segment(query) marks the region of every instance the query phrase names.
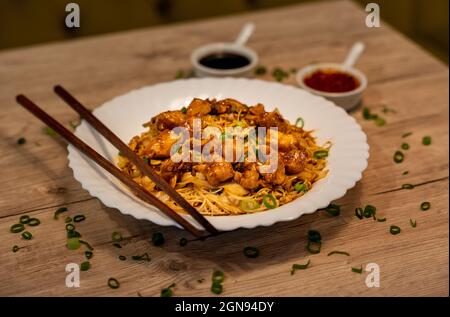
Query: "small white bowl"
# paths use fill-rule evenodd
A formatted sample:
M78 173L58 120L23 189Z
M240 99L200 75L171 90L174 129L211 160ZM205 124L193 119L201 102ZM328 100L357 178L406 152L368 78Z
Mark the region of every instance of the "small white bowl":
M198 77L226 77L230 76L249 77L253 74L254 69L258 63L258 56L255 51L245 46L235 43L212 43L200 47L194 50L191 55L191 61L195 75ZM247 65L242 67L230 69L219 69L207 67L201 64L200 65L200 60L204 57L215 53L228 53L237 54L245 57L251 62Z
M353 67L344 64L332 63L319 63L307 66L298 71L296 78L300 87L312 93L326 98L348 111L357 106L360 102L362 97L362 92L367 88L367 79L364 73ZM316 90L306 85L304 81L305 78L317 70L325 70L328 69L333 69L347 73L355 77L359 81L360 85L356 89L346 92L333 93Z

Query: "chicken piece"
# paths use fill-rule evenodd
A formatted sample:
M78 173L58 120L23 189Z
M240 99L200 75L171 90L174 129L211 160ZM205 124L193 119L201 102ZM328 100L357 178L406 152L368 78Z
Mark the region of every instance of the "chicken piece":
M194 98L191 102L187 109L187 116L192 117L200 117L210 113L212 108L211 107L211 103L208 99L204 100L198 98Z
M244 170L243 173L237 172L235 172L234 180L247 190L254 190L260 185L259 174L254 163L248 165L247 166Z
M217 186L221 183L233 178L234 174L234 172L233 168L231 164L227 162L215 162L210 164L209 164L206 169L206 173L205 175L208 182L213 186Z
M245 113L248 111L248 107L245 105L234 99L228 98L226 99L220 100L216 102L213 102L212 107L212 111L214 114L235 113Z
M291 134L287 134L279 131L271 131L274 132L277 137L278 143L278 151L283 152L287 152L293 149L299 148L298 147L298 140L295 135ZM266 140L266 144L269 145L270 143L270 136L271 130L268 130L267 133Z
M258 104L249 108L249 113L255 115L263 115L265 112L264 105L259 103Z
M169 111L163 112L159 114L151 119L150 124L152 124L160 131L162 131L167 129L171 129L184 125L186 121L186 115L181 111L177 110L175 111ZM149 125L145 125L143 126L147 126Z
M286 177L285 172L285 168L284 163L280 160L278 160L278 165L276 170L272 173L261 173L265 182L275 185L280 185L284 182Z
M288 151L290 152L284 154L282 158L285 166L286 172L291 174L295 174L299 173L303 171L305 167L307 156L306 151L302 150L295 149L295 150Z
M151 139L142 154L145 155L151 159L162 159L170 157L170 151L172 146L178 141L178 137L173 133L169 130L164 130L156 137Z
M262 119L265 112L264 106L262 104L258 104L254 106L253 106L248 109L248 113L244 116L244 119L250 123L252 125L259 125L259 123Z
M257 123L260 127L261 126L268 128L273 127L277 127L279 132L286 132L289 128L290 125L288 121L283 118L278 112L274 111L272 112L266 112L262 117Z
M181 173L187 172L191 170L192 165L191 163L183 162L174 162L170 159L169 159L162 162L160 168L161 175L165 180L169 181L174 177L172 176L183 174Z

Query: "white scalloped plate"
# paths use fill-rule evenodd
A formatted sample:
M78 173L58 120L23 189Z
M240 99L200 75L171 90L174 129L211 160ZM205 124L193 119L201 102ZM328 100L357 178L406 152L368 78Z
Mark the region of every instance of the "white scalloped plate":
M206 98L233 98L250 105L263 103L268 111L277 107L285 118L293 122L300 116L304 118L306 130L313 130L320 144L330 140L333 144L329 153L327 165L329 172L325 178L314 184L313 188L300 198L278 208L262 212L243 215L206 217L218 230L231 230L239 228L253 228L259 226L269 226L280 221L289 221L327 206L331 202L341 197L361 179L362 173L366 167L369 154L366 135L356 121L343 110L325 99L292 86L258 80L227 78L220 79L206 78L181 80L144 87L119 96L95 109L94 114L101 120L126 143L134 136L144 131L142 124L158 113L171 109L179 109L183 106L187 106L193 97ZM69 165L74 172L74 176L91 195L100 199L106 206L115 208L138 219L145 219L160 225L178 225L156 208L141 201L129 193L127 189L108 173L87 159L69 144L68 151ZM75 134L104 156L113 162L118 152L110 143L96 133L86 122L82 121ZM186 215L189 220L195 223L190 216Z

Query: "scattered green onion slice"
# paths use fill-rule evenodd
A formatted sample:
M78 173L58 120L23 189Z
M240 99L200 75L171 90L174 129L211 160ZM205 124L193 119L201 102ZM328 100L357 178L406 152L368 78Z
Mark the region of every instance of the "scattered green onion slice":
M404 150L409 150L410 146L408 143L402 143L401 148Z
M122 255L119 255L118 259L119 257L119 260L124 261L126 260L126 256Z
M328 252L328 256L330 256L336 254L349 256L351 255L347 252L343 251L333 251L329 253Z
M407 189L409 190L414 188L415 186L412 184L403 184L402 187L402 189Z
M26 143L26 139L23 137L22 137L17 140L17 144L22 145Z
M66 231L71 232L69 231L73 231L75 230L75 226L73 224L69 223L67 224L66 225Z
M145 261L150 262L150 255L149 257L148 253L145 253L141 255L136 255L132 256L132 259L136 261Z
M154 246L160 246L164 244L165 243L165 239L162 233L156 232L158 233L154 233L151 240Z
M275 197L271 194L268 194L263 197L263 203L266 208L271 209L276 208L277 206L277 201Z
M431 205L431 203L426 201L427 202L422 202L420 207L422 211L426 211L430 209Z
M44 127L43 130L44 133L52 137L56 137L60 135L56 132L56 131L49 127Z
M87 260L88 258L88 260L92 258L93 256L93 252L91 251L85 251L85 256Z
M117 232L113 232L112 235L112 241L115 242L121 242L123 238L122 237L121 233Z
M27 215L23 215L22 217L21 215L19 222L22 224L28 224L29 220L30 222L30 217Z
M245 256L249 258L257 258L259 256L260 252L258 248L249 246L247 247L245 247L243 251Z
M298 192L307 192L308 190L306 184L299 182L294 185L294 190Z
M113 246L117 248L121 248L123 247L119 244L121 243L113 243Z
M89 270L90 266L90 262L88 261L84 261L86 262L82 262L80 266L81 271L85 271Z
M417 224L417 222L415 219L414 222L411 218L410 221L411 227L416 228Z
M118 280L114 278L109 278L108 281L108 286L113 289L116 289L120 287L120 284Z
M366 205L363 212L363 216L366 218L375 217L376 213L376 207L372 205Z
M318 159L322 159L328 157L328 151L326 150L318 150L313 153L314 158Z
M168 287L161 290L160 297L172 297L173 294L172 287L175 287L171 285L171 286Z
M292 275L294 274L296 270L300 270L307 269L310 263L310 260L309 260L305 263L307 264L294 264L292 265L291 274Z
M22 233L22 237L26 240L31 240L32 238L32 234L30 232L26 231Z
M329 215L334 216L339 216L340 214L340 205L335 204L331 204L324 209Z
M148 165L150 161L150 159L146 156L145 156L142 158L146 165L147 164Z
M84 245L89 249L87 250L93 251L94 249L89 243L83 240L79 240L80 243Z
M185 74L183 70L179 70L176 72L175 79L180 79L185 77Z
M352 269L351 267L352 272L356 273L361 274L363 270L361 265L359 268L352 267Z
M40 224L40 220L36 218L31 218L30 220L29 218L28 225L31 226L38 226Z
M71 221L72 223L72 218L70 217L66 217L64 221L65 221L66 224L70 223Z
M405 171L401 174L404 175L408 175L409 173L409 171Z
M386 123L385 119L381 118L382 117L378 117L374 119L375 125L380 126L384 126Z
M267 70L268 69L264 66L258 66L255 70L255 74L258 75L262 75L266 74Z
M404 158L404 154L400 151L396 151L394 154L394 161L395 163L399 163L403 162Z
M188 240L185 238L181 238L179 242L179 245L182 247L186 246L188 244Z
M15 224L11 226L10 231L13 233L17 233L22 232L25 228L23 224L19 223L17 224Z
M296 123L295 122L296 127L303 128L304 126L304 119L302 117L298 117L300 118L297 118Z
M54 214L54 219L58 219L59 214L60 214L68 210L66 207L62 207L58 209L57 209Z
M429 136L424 136L422 140L423 145L430 145L432 142L431 137Z
M261 205L256 200L252 199L246 199L240 201L239 206L241 210L250 211L258 209Z
M321 237L322 239L320 232L316 230L309 230L307 234L308 240L308 241L317 242L321 242Z
M392 225L390 228L390 232L392 235L396 235L400 233L401 231L400 227L396 226L397 225Z
M186 114L187 112L187 108L186 107L182 107L181 110L182 113Z
M384 222L388 219L384 218L377 218L377 221L380 222Z
M67 237L68 239L75 238L80 238L81 236L82 235L78 232L74 230L70 231L67 231Z
M19 247L16 245L15 244L12 248L12 252L17 253L15 252L19 251L20 247Z
M406 132L408 133L404 133L402 136L402 138L405 138L412 135L412 132Z
M221 283L212 283L211 290L212 293L217 294L221 294L223 291L223 287Z
M356 217L360 218L358 219L363 219L363 209L359 207L355 209L355 213Z
M309 241L308 240L307 249L311 254L316 254L320 253L321 247L321 242L317 242Z
M212 279L213 283L221 283L224 281L225 275L224 277L224 272L219 270L215 270L212 275Z
M81 222L84 221L86 219L85 215L76 215L75 217L74 215L73 221L79 223L77 222Z
M73 250L79 249L81 245L80 242L79 238L75 237L67 239L67 243L66 245L68 249Z

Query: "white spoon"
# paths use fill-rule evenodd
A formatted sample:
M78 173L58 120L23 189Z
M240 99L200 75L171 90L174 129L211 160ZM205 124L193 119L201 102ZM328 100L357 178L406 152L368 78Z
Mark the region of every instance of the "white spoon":
M343 64L344 67L353 67L365 48L365 46L362 42L358 41L359 42L354 43L349 52Z
M249 22L251 23L246 23L241 30L239 34L234 43L237 45L241 46L245 46L245 45L254 31L255 26L254 23Z

